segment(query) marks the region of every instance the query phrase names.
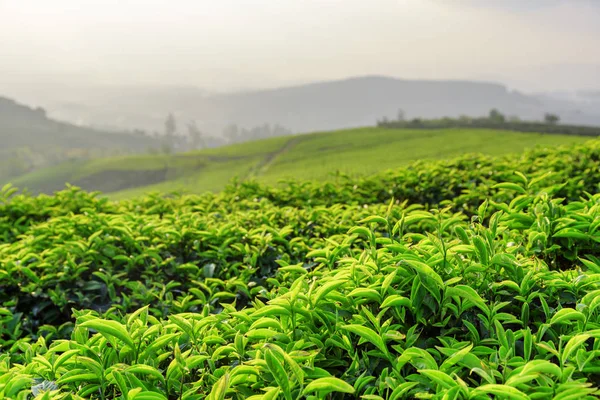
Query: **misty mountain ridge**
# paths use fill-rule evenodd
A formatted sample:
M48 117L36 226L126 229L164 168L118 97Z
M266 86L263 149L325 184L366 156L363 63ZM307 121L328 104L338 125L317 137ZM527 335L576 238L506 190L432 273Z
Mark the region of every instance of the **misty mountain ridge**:
M224 129L231 124L249 128L267 123L279 124L297 133L372 125L381 117L395 118L400 108L408 118L433 118L447 116L455 117L461 115L482 116L495 107L505 114L531 120L540 120L545 112L558 113L564 122L575 124L600 125L600 112L595 100L587 102L575 101L563 96L540 94L525 94L515 90L510 90L504 84L463 80L407 80L381 76L364 76L332 81L326 81L276 88L223 93L213 93L198 88L166 87L147 88L112 88L74 98L58 99L48 104L49 115L81 124L116 129L140 129L160 133L164 131L164 122L168 113L173 113L181 126L194 120L200 129L208 135L221 136Z
M0 138L3 150L14 148L23 147L42 149L48 146L56 146L75 149L94 149L101 148L110 149L127 148L141 150L145 146L151 145L152 139L146 137L142 140L136 135L102 131L86 127L77 126L71 123L59 121L48 117L45 109L40 107L34 108L21 104L11 99L0 97Z

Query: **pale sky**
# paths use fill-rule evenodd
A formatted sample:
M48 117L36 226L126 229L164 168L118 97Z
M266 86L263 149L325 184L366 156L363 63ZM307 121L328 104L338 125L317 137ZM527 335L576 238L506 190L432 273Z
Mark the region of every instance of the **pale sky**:
M160 84L165 85L191 85L214 90L231 90L237 88L270 87L315 80L336 79L359 75L388 75L401 78L496 80L527 91L544 90L600 88L600 0L220 0L0 0L0 92L18 93L39 84L56 85L68 82L73 85L107 84L116 85Z

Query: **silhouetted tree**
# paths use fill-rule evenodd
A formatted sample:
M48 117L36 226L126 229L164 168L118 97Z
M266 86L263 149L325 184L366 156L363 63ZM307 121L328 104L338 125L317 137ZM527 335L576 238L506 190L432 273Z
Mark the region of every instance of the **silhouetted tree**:
M174 151L178 141L176 136L177 128L177 124L174 116L170 113L167 117L165 121L165 135L162 146L162 150L165 154L169 154Z
M46 117L47 119L47 113L45 109L41 107L37 107L35 110L35 113L40 117L45 119Z
M291 135L292 133L292 131L278 124L275 124L272 129L272 135L275 136L280 136Z
M405 119L405 113L403 109L399 109L397 113L397 121L404 121Z
M176 121L174 116L170 113L167 117L167 118L165 122L165 134L168 136L174 136L177 130L177 126Z
M544 119L545 123L552 125L553 125L557 124L560 120L560 118L558 115L551 113L547 113L544 115Z
M191 120L187 125L191 148L194 149L200 149L205 147L205 142L202 133L198 127L195 121Z
M506 119L505 120L505 116L496 109L492 109L491 111L490 109L489 115L488 117L490 121L498 123L504 123Z

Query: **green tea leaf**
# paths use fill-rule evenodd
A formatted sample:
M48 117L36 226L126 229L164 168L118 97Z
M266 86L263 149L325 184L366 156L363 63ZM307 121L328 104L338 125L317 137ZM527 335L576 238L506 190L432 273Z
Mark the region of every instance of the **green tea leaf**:
M569 323L573 321L581 321L581 322L585 321L585 315L579 311L569 308L563 308L554 314L551 319L550 324L560 324Z
M369 328L359 325L347 325L340 327L343 329L353 333L359 336L374 345L385 354L388 354L388 350L382 338L376 332Z
M116 321L110 320L96 319L92 319L94 320L89 320L78 325L81 327L95 330L99 332L103 335L109 337L114 337L120 340L123 344L128 346L133 349L135 348L133 340L127 331L124 325Z
M513 387L507 385L495 384L486 384L476 388L471 391L471 396L484 395L482 394L499 396L501 398L507 398L517 400L528 400L531 398L519 390Z
M340 379L333 377L324 377L312 381L304 388L303 395L313 392L318 392L320 396L324 396L332 392L337 392L353 394L355 390L351 385Z

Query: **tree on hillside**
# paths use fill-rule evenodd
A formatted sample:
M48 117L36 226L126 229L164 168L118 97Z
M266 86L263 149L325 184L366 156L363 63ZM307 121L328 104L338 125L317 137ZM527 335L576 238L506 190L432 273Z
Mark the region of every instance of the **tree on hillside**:
M170 154L175 149L177 142L176 134L177 130L177 124L175 118L171 112L167 117L165 121L165 136L163 140L162 151L167 154Z
M403 109L398 109L397 116L397 121L404 121L405 119L405 113Z
M206 147L206 144L202 133L193 119L187 125L190 144L192 149L200 149Z
M45 119L47 118L47 113L45 109L41 107L38 107L34 110L36 114L37 115L42 118Z
M544 115L544 119L545 123L552 125L556 125L560 120L560 118L558 115L551 113L547 113Z
M276 123L272 129L272 135L275 136L280 136L291 135L292 133L292 131Z
M505 116L496 109L492 109L489 113L488 119L493 122L498 123L504 123L506 119Z
M382 118L377 120L377 126L385 125L385 124L389 123L388 117L384 116Z
M511 116L509 116L508 121L512 123L516 123L521 122L521 120L519 116L513 115Z
M167 117L166 121L165 122L165 134L168 136L174 136L177 130L177 124L175 118L171 112Z

